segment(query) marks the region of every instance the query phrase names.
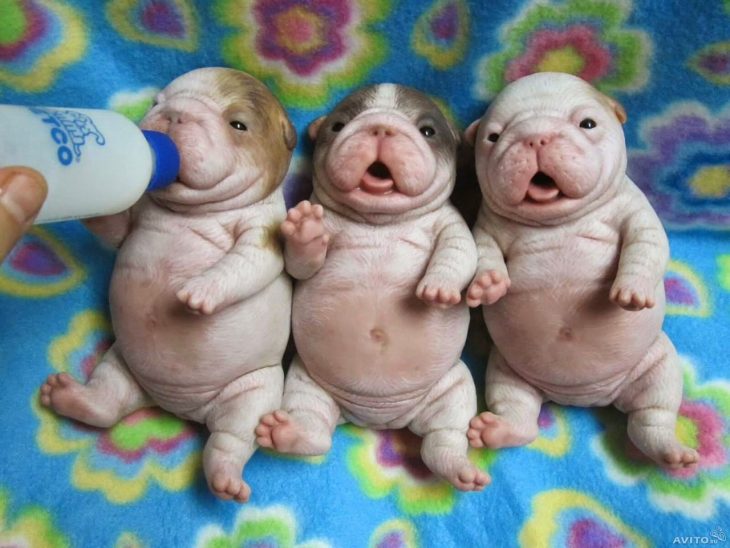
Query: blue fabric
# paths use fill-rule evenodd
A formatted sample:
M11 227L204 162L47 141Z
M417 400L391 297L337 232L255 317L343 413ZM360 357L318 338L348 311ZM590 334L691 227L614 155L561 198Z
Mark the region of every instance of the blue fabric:
M540 438L528 447L498 451L473 451L471 457L493 476L493 484L480 494L461 494L429 475L418 457L419 440L405 432L375 432L350 426L338 427L331 452L322 459L294 459L259 450L245 470L254 495L246 506L217 501L207 490L199 461L206 431L156 410L137 412L110 430L90 429L54 415L38 405L38 388L49 374L63 370L84 379L113 337L108 320L107 289L114 258L76 221L34 228L0 267L0 544L21 539L31 546L598 546L683 544L694 536L723 544L730 531L730 383L727 369L730 311L730 2L564 0L560 1L368 0L112 0L106 1L0 0L0 103L115 109L138 121L159 88L183 72L202 66L233 66L260 77L284 103L301 139L286 185L290 204L307 195L309 175L307 125L359 84L394 80L430 93L461 128L466 127L509 80L540 69L578 73L621 102L628 112L629 174L649 196L669 231L672 256L665 282L668 301L665 328L680 353L685 371L685 400L678 425L680 438L700 451L699 467L689 474L670 474L641 459L627 442L624 417L614 410L543 407ZM464 356L483 392L485 335L476 321ZM473 194L470 180L463 179L459 191Z

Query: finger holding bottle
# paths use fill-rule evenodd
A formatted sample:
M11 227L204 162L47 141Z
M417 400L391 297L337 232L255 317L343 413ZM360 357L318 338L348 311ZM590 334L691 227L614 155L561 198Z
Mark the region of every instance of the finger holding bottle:
M31 226L47 195L47 185L44 177L36 171L25 167L2 167L0 171L0 262L4 259L26 230Z

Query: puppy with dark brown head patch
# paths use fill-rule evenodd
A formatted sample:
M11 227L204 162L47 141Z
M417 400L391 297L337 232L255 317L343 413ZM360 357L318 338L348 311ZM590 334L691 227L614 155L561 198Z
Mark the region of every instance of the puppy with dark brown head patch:
M315 121L310 128L310 136L316 140L314 159L316 185L313 193L322 204L355 220L360 219L377 225L420 216L445 204L454 186L454 159L459 140L458 134L430 99L415 90L401 86L382 85L362 89L347 98L330 114Z
M468 420L476 408L475 386L468 370L459 358L467 333L469 313L460 296L476 269L476 249L466 224L447 200L454 186L457 133L430 99L415 90L390 84L367 87L344 99L331 114L312 123L309 134L315 139L313 204L305 201L290 211L284 224L286 270L298 279L293 306L293 331L298 353L287 376L282 409L264 417L257 430L259 444L291 454L323 454L330 448L332 431L340 418L375 428L408 428L423 438L421 457L430 470L463 490L481 490L489 478L466 458Z
M157 97L157 102L142 122L142 127L167 133L180 149L181 169L177 182L144 198L128 212L91 221L88 226L113 245L120 246L110 288L111 315L117 340L84 386L64 374L50 377L41 390L41 402L59 413L96 426L109 426L138 408L156 404L184 418L206 423L211 432L203 454L205 475L212 491L221 498L247 501L251 490L242 477L242 469L255 448L254 429L259 417L279 406L283 385L282 358L290 331L291 283L284 272L281 248L271 237L286 215L281 185L296 141L294 130L280 104L259 81L232 69L210 68L192 71L171 82Z
M195 71L175 80L157 95L156 104L141 123L142 127L168 133L180 149L181 159L180 181L154 195L154 199L178 210L192 208L199 212L242 207L263 199L278 187L287 171L292 151L296 143L295 131L279 102L262 83L245 73L231 69L209 69Z

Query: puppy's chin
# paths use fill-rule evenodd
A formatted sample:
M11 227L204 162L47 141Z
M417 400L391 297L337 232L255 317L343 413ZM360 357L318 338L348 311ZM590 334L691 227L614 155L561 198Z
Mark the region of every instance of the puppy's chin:
M174 183L179 188L187 188L192 190L201 191L214 188L221 180L219 177L201 176L200 174L196 174L182 171L181 172L178 178Z
M394 222L433 211L445 203L451 191L448 185L433 185L417 195L409 195L399 191L396 186L386 192L382 192L378 189L363 188L361 185L351 190L340 190L332 185L315 184L315 191L325 205L350 217L354 215L377 223Z
M417 199L403 194L393 189L385 193L375 192L366 188L358 187L346 194L343 198L343 202L357 212L365 214L387 214L394 215L403 214L419 206Z
M583 199L568 198L562 194L548 201L538 201L528 196L519 204L511 209L523 219L528 221L541 223L553 221L562 222L578 212L583 206Z
M580 218L601 205L611 199L615 192L616 185L594 187L589 193L580 195L569 195L561 191L559 184L555 188L546 186L538 187L531 182L522 199L515 203L511 203L494 196L485 197L490 208L500 215L527 225L556 225Z
M266 188L264 184L264 175L259 171L247 173L245 177L240 174L229 175L207 187L193 186L189 181L179 180L164 188L153 192L152 196L157 202L165 205L175 210L196 211L223 211L247 206L263 198L266 194Z

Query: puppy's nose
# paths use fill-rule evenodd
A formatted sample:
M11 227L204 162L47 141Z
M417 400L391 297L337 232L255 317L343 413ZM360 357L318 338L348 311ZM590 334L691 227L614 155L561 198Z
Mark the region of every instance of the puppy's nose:
M380 138L391 137L395 135L395 130L390 127L382 125L378 125L370 128L370 134L375 137Z
M554 139L554 135L548 134L543 135L535 135L527 137L524 141L524 143L527 147L536 149L544 147L548 144Z
M182 111L175 109L169 109L164 113L164 117L172 124L183 124L187 118Z

